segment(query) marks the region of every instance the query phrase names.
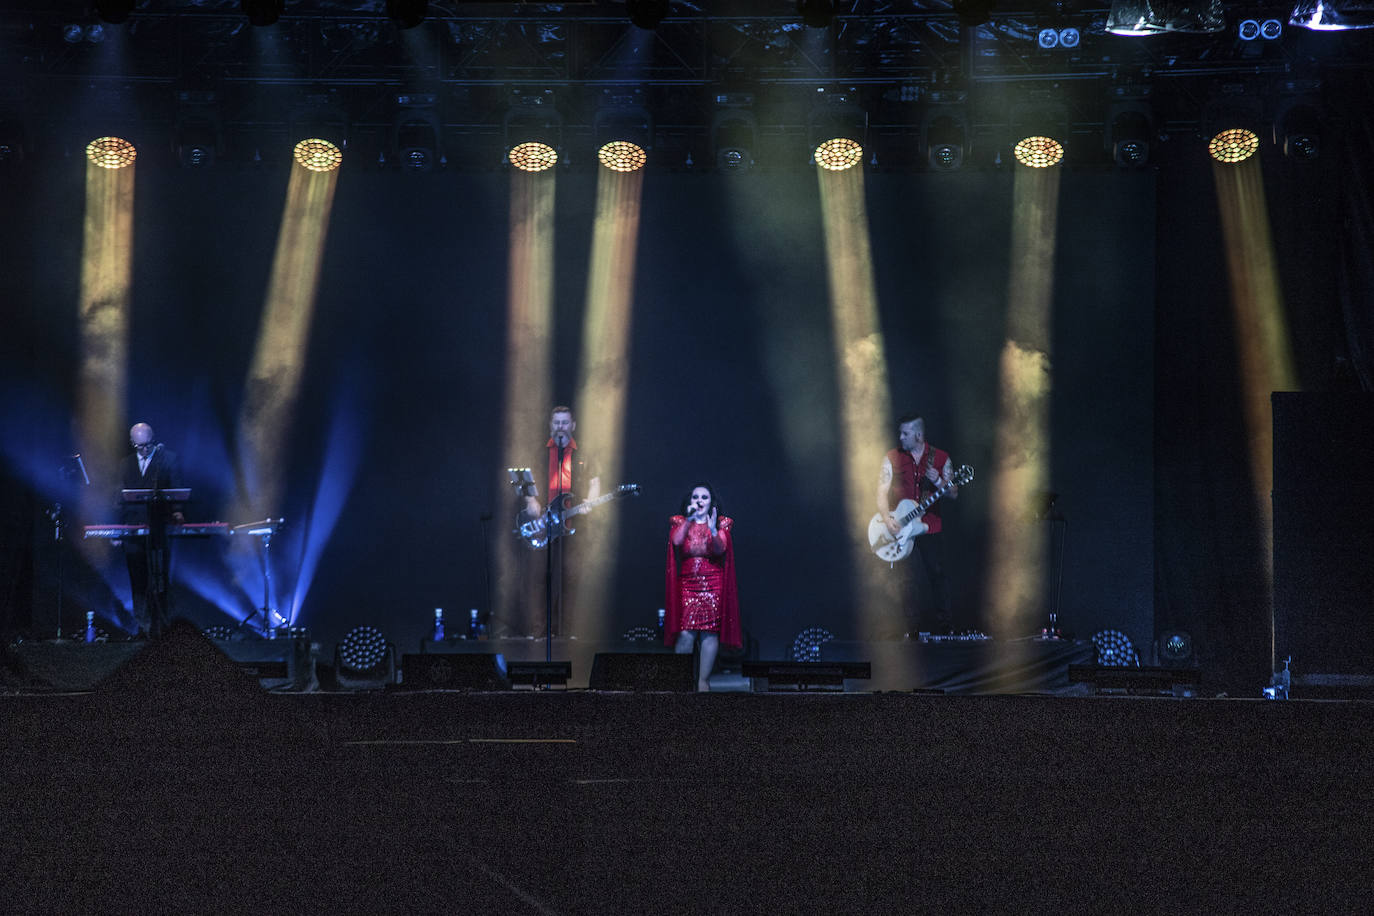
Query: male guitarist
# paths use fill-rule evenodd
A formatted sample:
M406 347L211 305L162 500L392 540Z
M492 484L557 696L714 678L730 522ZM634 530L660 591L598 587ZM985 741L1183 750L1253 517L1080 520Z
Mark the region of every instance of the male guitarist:
M570 407L560 405L553 408L550 415L550 436L547 443L547 491L551 504L555 504L562 497L574 497L575 487L585 485L587 489L585 500L592 500L600 495L601 485L599 476L588 459L579 449L573 435L576 424ZM537 494L527 494L526 499L526 512L532 518L540 517L541 509Z
M889 533L895 536L903 529L892 511L902 499L919 500L939 488L944 490L943 499L957 498L958 489L952 478L953 465L948 454L925 441L924 419L918 415L905 415L898 419L898 447L888 451L883 460L877 490L877 506ZM927 533L915 539L929 582L933 598L932 615L924 615L920 630L940 634L950 633L952 625L950 590L945 570L945 548L943 543L940 503L937 499L919 520L928 528Z
M585 486L585 500L593 500L600 496L601 484L598 471L573 438L576 423L570 407L559 405L552 409L550 415L550 435L546 445L547 456L546 493L550 505L560 510L580 502L575 494ZM549 542L548 573L552 607L551 620L553 635L567 635L564 616L565 593L575 590L575 572L566 537L555 537ZM527 493L525 497L526 512L529 518L539 518L542 511L537 494ZM536 465L536 480L540 472L540 466ZM559 533L557 527L550 534Z

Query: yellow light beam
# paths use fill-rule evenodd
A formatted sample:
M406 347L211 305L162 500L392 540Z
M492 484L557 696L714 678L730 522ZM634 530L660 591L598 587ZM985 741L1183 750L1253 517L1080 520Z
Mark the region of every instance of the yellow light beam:
M1260 521L1262 558L1267 577L1271 654L1271 664L1275 661L1272 596L1272 429L1271 392L1298 389L1298 385L1274 252L1260 164L1255 156L1233 164L1213 163L1213 172L1217 188L1229 279L1244 411L1248 455L1257 516Z
M112 480L125 439L129 321L133 242L134 170L130 145L128 162L113 166L102 158L88 155L86 170L86 206L83 230L83 255L78 308L81 360L74 435L89 467ZM100 519L109 513L109 487L85 487L80 508L85 519Z
M239 413L239 454L245 476L240 508L245 518L278 515L283 485L284 445L300 390L328 224L338 173L334 167L321 172L298 159L292 166L261 326L245 384L244 400Z
M845 517L853 539L851 551L859 617L864 634L875 634L884 630L883 621L901 613L901 580L872 555L866 537L867 524L877 509L874 498L880 464L894 437L885 345L880 326L864 194L864 174L861 167L836 171L818 167L834 344L836 350L841 422Z
M1026 624L1026 611L1041 609L1045 600L1047 533L1045 523L1033 516L1038 494L1048 489L1051 450L1049 418L1053 376L1051 329L1054 261L1060 170L1018 167L1015 171L1006 335L999 362L999 404L994 466L989 483L989 572L983 618L995 632L1014 632Z
M1270 395L1275 390L1294 390L1297 386L1285 311L1275 259L1260 166L1255 156L1233 165L1214 164L1213 169L1218 192L1244 401L1249 455L1257 506L1261 518L1270 519L1272 479L1272 423Z
M620 483L624 444L624 417L630 371L629 349L633 312L633 292L642 189L642 169L622 172L604 168L598 170L597 202L587 289L577 401L573 405L601 462L600 473L604 491ZM606 605L612 562L610 551L616 542L618 514L606 511L595 525L595 534L580 546L578 592L568 600L580 632L591 638L603 638L610 623Z
M555 177L553 170L534 172L512 169L510 176L510 211L506 345L505 394L502 447L503 467L525 467L545 452L533 438L547 432L548 409L552 406L552 373ZM497 538L497 565L496 606L516 633L536 633L543 624L543 577L522 574L524 551L514 537ZM532 466L535 480L540 482L541 500L548 498L542 491L547 476L542 463Z

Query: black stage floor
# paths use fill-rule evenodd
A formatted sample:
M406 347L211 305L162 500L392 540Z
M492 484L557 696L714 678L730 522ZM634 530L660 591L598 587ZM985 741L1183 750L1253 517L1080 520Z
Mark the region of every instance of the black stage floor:
M499 692L269 693L196 633L165 640L128 660L94 690L70 693L10 691L1 697L4 830L0 834L4 912L524 913L902 913L939 910L1115 912L1367 912L1374 794L1367 771L1374 749L1374 704L1366 702L852 693L818 695L626 693L593 691Z

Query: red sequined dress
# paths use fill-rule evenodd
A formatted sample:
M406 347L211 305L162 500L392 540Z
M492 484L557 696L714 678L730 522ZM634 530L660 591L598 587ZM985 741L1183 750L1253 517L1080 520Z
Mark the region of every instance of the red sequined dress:
M674 645L679 634L686 629L717 632L723 645L734 647L742 645L733 557L732 520L727 517L719 518L716 535L713 539L708 524L688 523L682 515L672 516L667 554L664 639L667 645ZM681 545L673 545L671 534L686 522L687 526Z

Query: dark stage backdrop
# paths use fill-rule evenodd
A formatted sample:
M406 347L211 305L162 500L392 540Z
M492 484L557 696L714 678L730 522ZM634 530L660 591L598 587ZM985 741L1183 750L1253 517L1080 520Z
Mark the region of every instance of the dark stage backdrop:
M339 179L301 403L282 464L288 471L287 530L274 545L279 605L301 594L298 622L328 644L359 623L377 624L406 652L428 633L433 607L488 609L484 539L507 538L513 507L500 460L509 179L504 173L414 175L345 169ZM644 497L612 505L622 522L612 598L616 629L652 622L661 605L665 522L694 478L709 477L735 517L743 615L764 655L780 655L802 627L825 625L842 638L855 635L851 598L856 577L892 574L880 561L853 570L839 503L841 449L817 177L804 172L738 175L652 173L646 176L636 280L624 477L643 486ZM1112 626L1146 647L1153 633L1154 174L1066 171L1061 184L1055 292L1052 486L1067 524L1059 620L1081 635ZM956 622L981 627L1000 347L1007 294L1012 175L966 171L947 175L867 175L869 219L894 410L923 412L931 440L980 473L947 512ZM287 172L145 170L137 178L130 421L147 419L182 456L201 518L223 518L236 486L233 429L270 267ZM83 171L71 161L4 182L3 288L9 337L4 345L6 498L8 566L34 570L32 600L12 599L9 626L48 635L57 579L40 509L61 493L54 468L71 449ZM555 398L574 399L596 176L566 173L558 178L555 263L558 346ZM231 574L213 544L183 544L176 561L179 607L200 624L232 622L217 606L245 613L261 601L252 564ZM89 570L70 555L65 574L68 628L88 606L113 617L125 576L112 551L108 570ZM590 443L613 418L578 403L579 439ZM1039 628L1047 608L1037 605L1003 636L1023 635ZM532 463L547 432L529 429Z

